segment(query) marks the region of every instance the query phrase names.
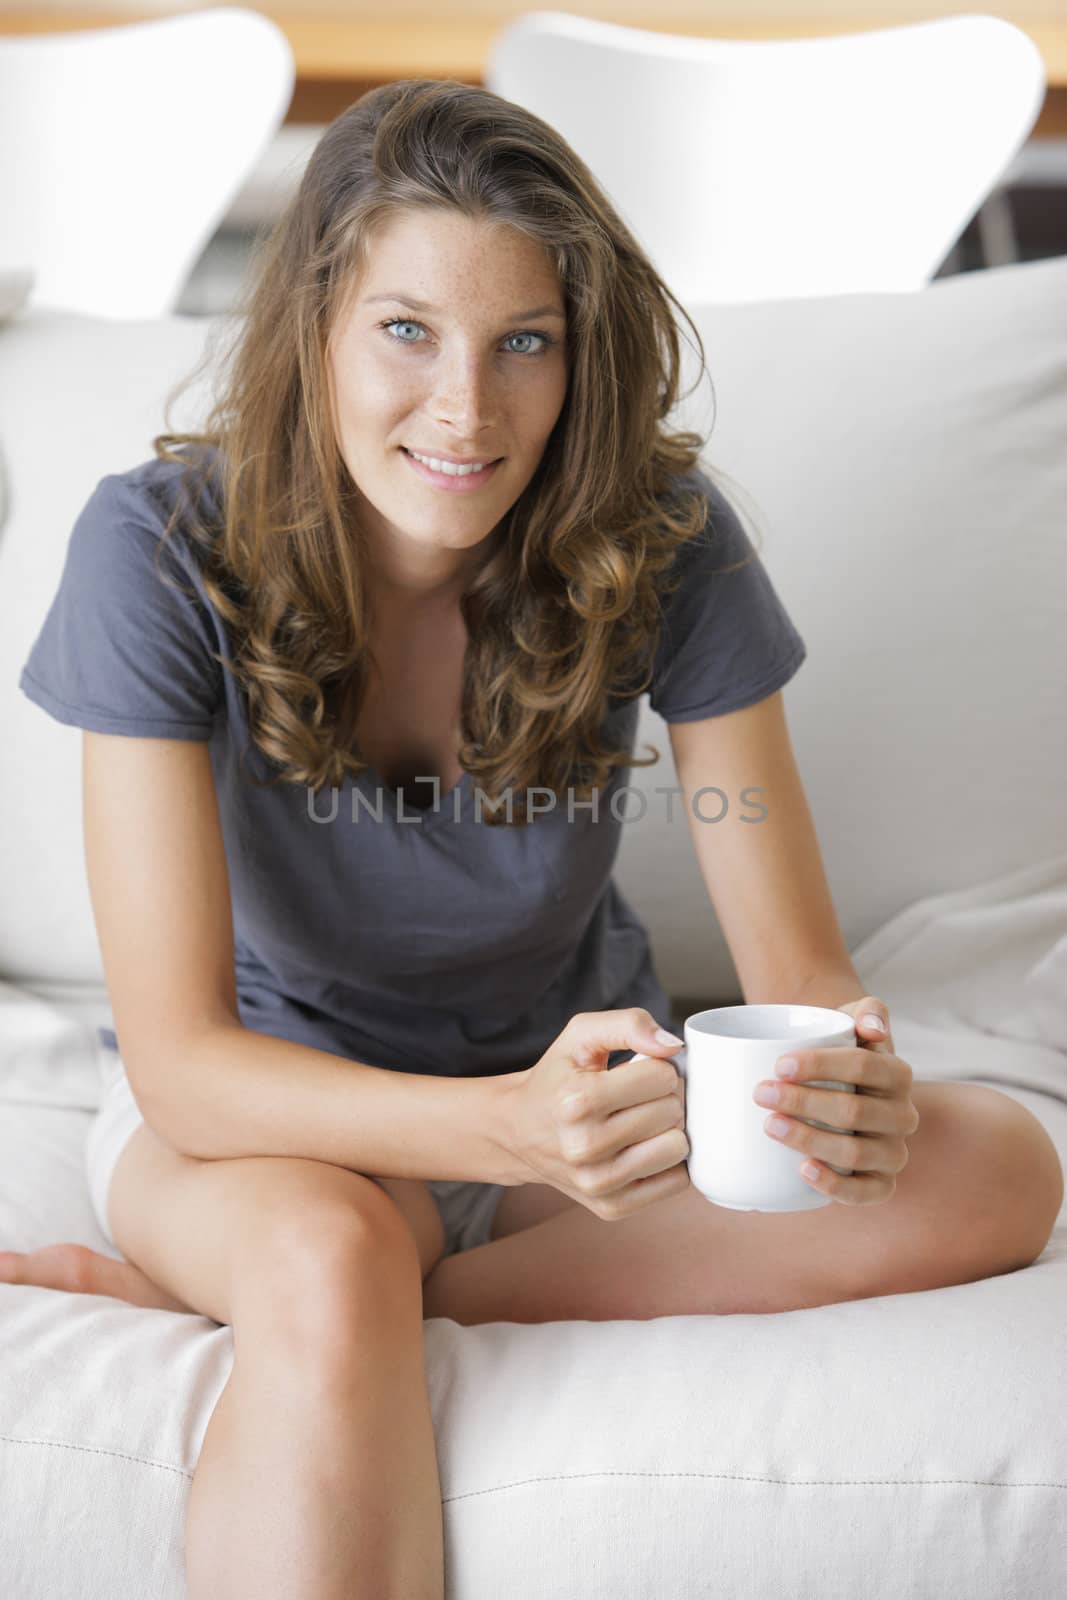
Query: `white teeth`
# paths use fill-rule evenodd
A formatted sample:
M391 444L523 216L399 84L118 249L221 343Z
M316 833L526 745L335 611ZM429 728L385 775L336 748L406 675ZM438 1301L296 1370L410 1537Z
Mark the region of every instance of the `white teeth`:
M480 465L466 464L462 465L445 462L432 458L422 456L413 451L408 451L413 458L427 465L433 470L449 475L460 476L470 475L484 470L489 463Z

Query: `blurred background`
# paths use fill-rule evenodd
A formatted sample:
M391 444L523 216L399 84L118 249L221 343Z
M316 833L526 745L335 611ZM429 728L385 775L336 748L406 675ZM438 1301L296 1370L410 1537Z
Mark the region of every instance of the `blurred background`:
M454 10L434 7L426 0L276 0L244 7L276 22L292 51L293 81L280 117L245 165L187 272L168 309L199 317L229 309L257 231L269 227L296 185L311 148L326 124L373 85L405 77L446 77L498 87L490 67L493 51L510 28L531 14L518 0L466 0ZM926 279L1067 253L1067 0L1023 0L981 12L1014 23L1037 47L1045 68L1045 94L1022 140ZM673 0L658 7L644 0L598 0L571 7L562 15L695 39L755 42L844 38L912 23L977 13L967 3L926 6L891 0ZM54 38L137 23L232 8L161 0L22 0L21 4L0 0L0 90L10 99L11 75L23 70L2 55L5 41ZM951 63L943 67L942 135L950 139L960 90ZM879 132L887 140L906 131L912 107L906 86ZM796 225L787 221L772 241L785 266L797 245ZM19 161L23 193L36 156L33 151ZM196 73L178 63L172 71L185 71L195 115ZM18 267L18 250L5 249L0 266ZM100 117L113 91L100 79ZM843 147L853 131L843 119L838 132ZM138 121L131 115L126 138L138 139ZM541 109L533 90L526 103Z

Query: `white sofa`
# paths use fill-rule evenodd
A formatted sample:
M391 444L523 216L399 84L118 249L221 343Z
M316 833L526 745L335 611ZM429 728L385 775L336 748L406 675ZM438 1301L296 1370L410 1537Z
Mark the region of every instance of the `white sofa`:
M1067 258L940 280L918 294L697 309L718 404L707 460L739 483L764 561L809 647L809 660L786 692L787 711L842 925L865 987L890 1003L897 1046L919 1077L991 1082L1035 1111L1067 1163L1067 696ZM1067 1237L1063 1214L1043 1256L1026 1270L973 1284L788 1313L538 1325L426 1323L425 1348L444 1496L448 1600L684 1600L688 1597L1051 1600L1067 1593ZM97 1095L92 1027L109 1016L81 854L79 739L19 695L15 679L54 590L73 519L100 477L147 458L166 390L199 356L206 325L191 319L123 324L38 312L0 327L0 456L7 481L0 553L0 1249L76 1240L107 1251L90 1212L82 1149ZM231 1367L231 1332L203 1317L135 1308L118 1300L0 1284L0 1593L12 1600L180 1600L185 1504L205 1427ZM738 999L735 975L698 875L686 826L651 791L674 780L665 730L645 706L643 729L665 760L634 775L651 803L624 831L618 878L648 922L663 979L680 1004ZM678 418L705 427L711 416L706 387L684 402Z

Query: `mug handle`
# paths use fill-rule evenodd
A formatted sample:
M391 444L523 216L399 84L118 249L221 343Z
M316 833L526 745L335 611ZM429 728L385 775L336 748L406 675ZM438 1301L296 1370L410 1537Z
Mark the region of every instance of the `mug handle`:
M674 1064L679 1075L684 1079L687 1075L686 1070L687 1046L683 1045L673 1056L667 1057L650 1058L645 1053L635 1052L629 1060L657 1059L670 1061Z

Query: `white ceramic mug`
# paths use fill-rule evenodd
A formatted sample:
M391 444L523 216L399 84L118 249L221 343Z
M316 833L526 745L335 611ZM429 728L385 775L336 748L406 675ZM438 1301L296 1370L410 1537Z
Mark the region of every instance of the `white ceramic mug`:
M799 1174L806 1154L769 1136L763 1126L773 1109L761 1106L751 1098L756 1085L763 1080L790 1082L776 1079L775 1062L792 1049L855 1047L857 1040L852 1016L830 1008L785 1004L759 1004L714 1008L690 1015L684 1025L685 1047L673 1058L686 1085L686 1133L690 1146L688 1169L691 1183L712 1202L729 1209L784 1212L812 1209L832 1203ZM856 1092L851 1082L805 1079L803 1087ZM810 1118L796 1119L830 1131L844 1131ZM848 1176L852 1171L828 1163L836 1171Z

